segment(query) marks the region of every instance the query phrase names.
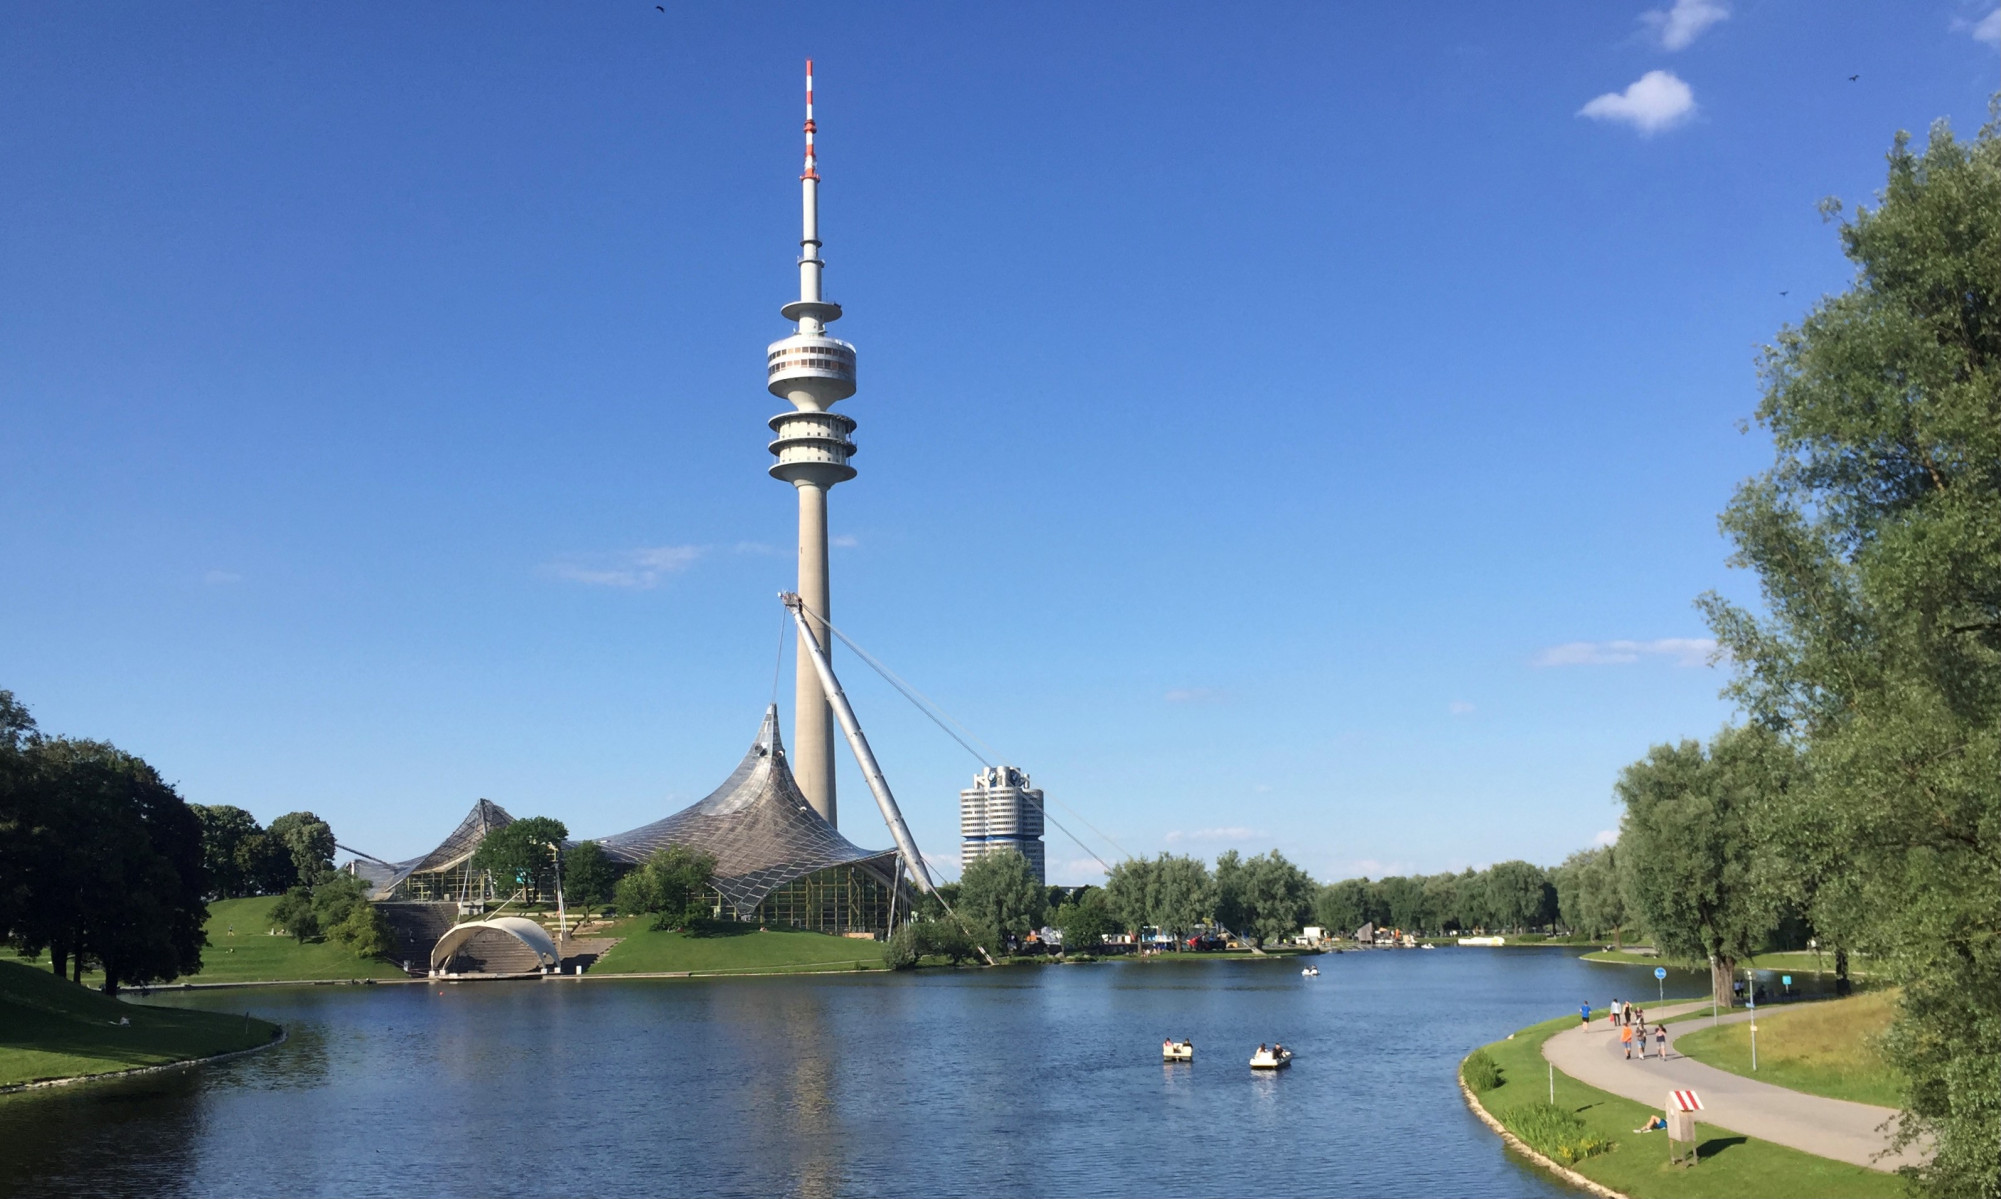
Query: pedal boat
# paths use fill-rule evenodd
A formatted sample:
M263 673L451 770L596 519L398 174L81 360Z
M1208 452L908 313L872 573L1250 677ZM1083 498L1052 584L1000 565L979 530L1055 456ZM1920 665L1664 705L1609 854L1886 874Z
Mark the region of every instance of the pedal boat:
M1292 1051L1288 1050L1273 1051L1268 1048L1254 1053L1250 1059L1249 1064L1252 1069L1275 1070L1288 1068L1293 1057Z
M1191 1041L1176 1042L1168 1041L1163 1043L1162 1051L1163 1061L1172 1062L1193 1062L1193 1047Z

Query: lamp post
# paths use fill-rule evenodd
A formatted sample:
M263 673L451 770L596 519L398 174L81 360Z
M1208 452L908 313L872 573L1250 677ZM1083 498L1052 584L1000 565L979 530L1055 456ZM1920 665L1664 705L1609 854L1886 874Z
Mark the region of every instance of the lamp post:
M1755 976L1753 968L1747 965L1747 1003L1750 1013L1749 1025L1750 1035L1751 1069L1756 1073L1757 1065L1756 1034L1757 1030L1756 1017Z

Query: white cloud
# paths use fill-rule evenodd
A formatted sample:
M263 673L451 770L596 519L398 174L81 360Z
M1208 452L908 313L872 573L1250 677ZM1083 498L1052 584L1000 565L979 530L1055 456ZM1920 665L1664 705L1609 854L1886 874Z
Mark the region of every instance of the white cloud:
M1652 10L1641 14L1640 21L1653 31L1661 48L1671 51L1683 50L1712 25L1727 19L1730 15L1728 5L1717 0L1675 0L1671 8L1664 10Z
M662 546L641 548L609 556L579 556L547 564L543 569L554 577L591 585L638 589L649 589L657 586L664 576L685 571L706 553L706 548L699 546Z
M1403 863L1387 862L1371 858L1351 861L1344 870L1336 871L1336 878L1367 877L1375 880L1386 877L1407 875L1411 872L1409 866Z
M1475 705L1469 702L1458 700L1453 700L1448 705L1448 711L1455 716L1462 716L1472 714L1476 709Z
M2001 47L2001 7L1997 7L1975 22L1955 21L1955 27L1967 30L1974 39L1996 47Z
M1163 839L1169 843L1190 842L1218 842L1241 841L1261 835L1258 829L1236 826L1207 828L1188 831L1175 830L1167 833Z
M1618 830L1608 829L1597 833L1593 840L1594 845L1602 847L1614 845L1619 837Z
M1164 693L1163 698L1167 703L1195 703L1217 699L1221 694L1213 688L1191 687L1171 689Z
M1671 657L1679 667L1705 665L1718 650L1716 642L1709 638L1664 638L1646 641L1620 640L1597 642L1578 641L1547 648L1534 657L1533 664L1538 667L1589 665L1622 665L1637 662L1643 657Z
M859 538L853 535L839 535L830 538L830 545L837 548L855 548L859 546Z
M216 569L207 571L203 576L203 582L208 585L217 586L234 584L243 581L243 576L235 572Z
M1593 119L1626 123L1649 135L1681 123L1695 112L1696 106L1690 87L1670 71L1655 70L1648 72L1621 93L1607 93L1590 100L1576 115Z
M739 555L758 556L781 556L787 552L763 542L747 541L738 541L732 548L732 552Z

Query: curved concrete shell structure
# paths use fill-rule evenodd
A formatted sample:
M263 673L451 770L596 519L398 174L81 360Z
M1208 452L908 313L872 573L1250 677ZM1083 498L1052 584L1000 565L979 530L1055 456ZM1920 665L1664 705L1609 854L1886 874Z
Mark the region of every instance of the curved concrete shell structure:
M540 968L556 968L560 963L560 953L548 932L533 920L511 915L457 924L441 938L431 952L430 963L433 971L443 970L460 953L477 958L481 966L479 973L531 973ZM514 948L505 938L510 938L533 955L533 964L524 969L516 968L528 963ZM478 952L479 942L499 940L503 953ZM485 969L488 963L499 964L501 969Z
M728 779L701 802L650 824L599 841L612 859L634 865L668 845L683 845L712 855L717 860L712 883L722 916L836 932L880 932L886 930L898 866L895 850L866 850L848 841L810 805L793 778L779 734L776 705L768 708L754 744Z

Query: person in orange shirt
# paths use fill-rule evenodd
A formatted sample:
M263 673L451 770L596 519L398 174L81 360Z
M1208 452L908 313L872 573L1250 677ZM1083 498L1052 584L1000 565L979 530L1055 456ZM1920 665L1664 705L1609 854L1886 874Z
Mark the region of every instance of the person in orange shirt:
M1629 1025L1621 1028L1621 1041L1625 1051L1625 1057L1630 1061L1632 1052L1633 1030Z

